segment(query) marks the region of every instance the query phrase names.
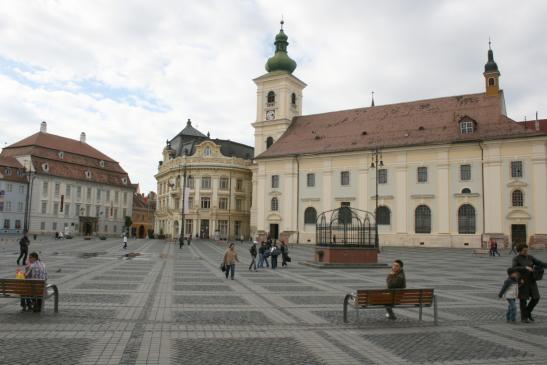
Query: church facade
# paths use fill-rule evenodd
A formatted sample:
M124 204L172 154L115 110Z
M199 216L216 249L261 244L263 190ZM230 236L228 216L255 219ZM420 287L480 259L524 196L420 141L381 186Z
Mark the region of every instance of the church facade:
M257 117L253 125L255 132L255 163L253 167L253 197L251 215L251 232L301 243L315 243L315 218L322 212L345 205L376 213L381 245L462 247L481 247L492 237L501 242L547 244L547 132L529 129L507 117L503 92L499 85L500 72L490 48L483 75L486 89L477 93L302 116L302 95L306 84L292 74L297 65L287 54L288 39L282 28L275 39L276 53L266 64L267 73L253 80L257 86Z

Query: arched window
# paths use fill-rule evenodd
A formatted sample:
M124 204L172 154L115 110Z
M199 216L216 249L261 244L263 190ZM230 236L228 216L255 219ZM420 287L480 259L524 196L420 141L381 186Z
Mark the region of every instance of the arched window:
M460 127L460 133L463 134L470 134L474 132L474 123L472 120L468 119L464 119L459 123Z
M458 232L461 234L476 234L475 211L474 207L468 204L464 204L459 208L458 213Z
M269 91L267 95L267 103L274 103L275 101L275 93L273 91Z
M296 105L296 95L297 94L293 93L291 95L291 103L292 105Z
M266 141L266 148L268 149L272 145L274 141L272 137L271 136L267 138Z
M524 206L524 199L523 194L521 190L514 190L512 193L512 206L516 207L520 207Z
M307 224L316 224L317 218L317 214L316 209L312 207L307 207L304 213L304 223Z
M278 211L279 207L278 199L275 197L271 199L271 210L274 211Z
M378 225L390 225L390 213L391 215L390 209L386 206L379 206L376 214L376 218Z
M204 156L211 156L212 154L212 152L211 147L207 146L204 150Z
M463 188L461 192L463 194L470 194L471 192L472 191L468 188Z
M489 86L494 86L495 84L495 79L493 78L489 78L488 82Z
M429 207L425 205L421 205L416 208L415 213L415 233L431 233L431 211Z

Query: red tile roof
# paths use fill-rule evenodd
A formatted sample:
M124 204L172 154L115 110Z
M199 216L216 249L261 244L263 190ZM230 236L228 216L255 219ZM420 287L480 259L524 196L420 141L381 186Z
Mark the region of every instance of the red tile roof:
M94 182L104 184L122 186L134 189L126 172L120 167L119 163L99 151L86 143L71 139L47 133L39 132L3 149L0 157L12 158L17 156L30 155L37 174L56 176L70 179ZM90 179L86 175L86 170L91 173Z
M538 119L537 122L539 129L539 131L547 132L547 119ZM523 123L524 125L527 129L536 130L536 120L531 120L527 121L523 121L519 123Z
M16 182L26 183L27 181L26 176L22 173L24 173L24 167L20 164L18 160L12 157L2 156L0 154L0 174L3 180L15 181Z
M340 111L296 117L282 136L267 150L258 156L257 159L304 154L316 154L419 145L441 144L540 135L545 133L525 129L523 125L514 121L501 113L504 107L503 96L494 97L479 93L379 106ZM475 133L460 135L459 122L463 117L468 117L475 122Z

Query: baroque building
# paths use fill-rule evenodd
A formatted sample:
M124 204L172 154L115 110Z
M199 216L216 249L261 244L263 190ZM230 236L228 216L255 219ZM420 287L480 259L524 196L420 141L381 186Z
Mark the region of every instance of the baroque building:
M307 85L293 75L296 64L287 54L288 39L282 27L275 39L275 55L267 61L265 74L253 80L257 86L257 117L253 125L255 132L255 163L253 167L253 196L251 230L259 236L269 235L292 242L315 243L315 223L319 213L342 206L349 206L376 213L382 245L465 247L481 247L492 237L502 242L547 244L547 188L547 133L539 128L530 128L507 117L504 94L499 85L500 74L492 49L488 50L483 76L484 90L473 94L452 96L394 104L368 107L302 116L302 90ZM377 155L382 165L373 164ZM377 198L379 209L375 212Z
M28 183L24 168L14 157L4 157L0 156L0 233L9 234L17 233L18 234L22 233L24 229L27 201Z
M154 192L150 192L146 195L136 191L133 197L132 226L131 227L131 236L138 238L147 238L145 237L153 238L154 228L154 221L156 206L156 195Z
M121 235L125 228L125 217L132 215L132 201L135 188L131 183L127 174L117 162L88 144L84 133L76 140L48 133L46 122L42 122L39 132L4 148L0 157L14 159L23 167L30 181L29 186L27 214L28 229L30 233L37 234L60 232L87 235L97 234L106 235Z
M194 128L189 119L185 128L172 139L168 140L163 152L163 160L159 162L158 172L155 176L157 181L157 206L155 220L155 233L172 238L180 237L181 233L187 236L221 239L237 239L248 238L250 234L250 212L252 180L251 165L254 152L252 147L227 140L213 139Z

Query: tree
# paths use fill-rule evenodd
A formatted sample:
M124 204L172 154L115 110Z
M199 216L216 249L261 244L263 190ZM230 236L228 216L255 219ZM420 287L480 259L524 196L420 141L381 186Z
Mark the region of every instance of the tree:
M129 216L125 216L125 226L127 229L128 232L128 228L132 226L133 222L132 223L132 218Z

